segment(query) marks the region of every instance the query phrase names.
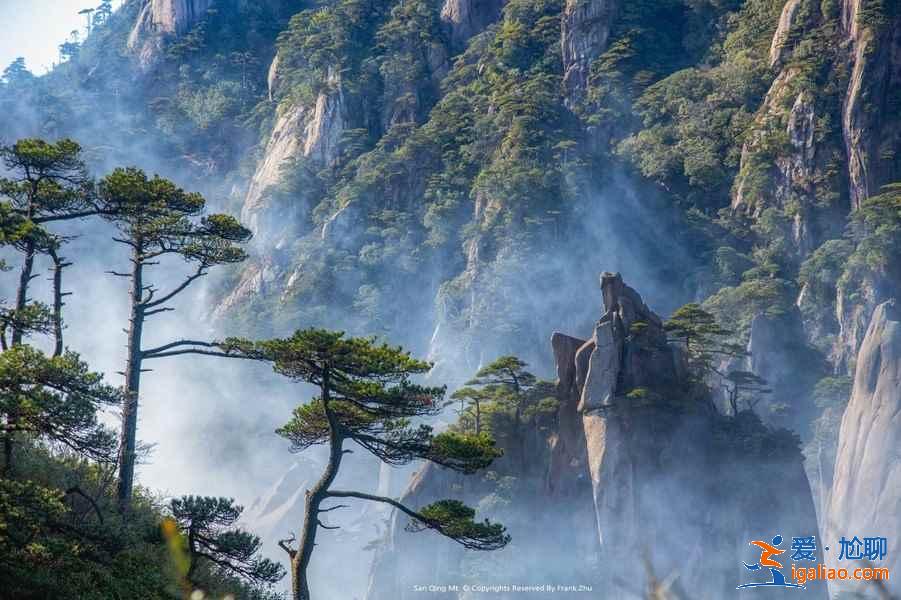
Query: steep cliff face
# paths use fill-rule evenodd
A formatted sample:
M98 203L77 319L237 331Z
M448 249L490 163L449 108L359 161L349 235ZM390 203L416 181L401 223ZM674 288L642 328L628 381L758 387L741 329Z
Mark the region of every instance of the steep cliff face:
M584 368L584 354L590 352L580 401L602 563L610 566L624 551L648 556L648 565L607 567L607 577L641 581L647 576L646 568L657 574L678 570L681 586L702 592L691 597L723 597L743 575L733 567L743 555L743 538L755 531L790 529L816 532L816 517L809 487L796 446L790 443L778 447L775 441L786 434L768 433L754 414L742 413L731 420L716 414L702 390L693 385L678 348L667 343L660 320L618 275L604 274L601 284L606 312L597 325L594 337L575 356L576 371ZM791 493L778 495L779 506L764 517L753 510L755 499L778 494L766 484L751 490L771 469L782 473ZM775 451L761 461L743 450L747 435L772 435ZM654 549L643 547L642 531L656 531ZM657 550L681 545L683 551L676 557ZM825 597L825 586L812 586L818 597ZM705 566L699 569L686 556L699 559ZM710 543L696 544L687 540L708 539ZM735 437L723 444L722 435Z
M901 101L901 13L895 3L873 3L851 0L834 3L791 0L785 3L770 44L769 61L775 75L742 148L741 165L732 190L732 210L749 216L769 232L762 235L765 242L780 237L788 241L777 261L793 271L827 240L841 238L847 216L901 174L897 149L901 140L901 119L897 107ZM862 285L858 279L851 290L839 285L833 302L825 303L816 314L807 312L810 337L815 338L822 324L836 321L839 329L830 357L837 371L846 369L856 353L875 305L889 298L884 292L893 288L894 283L870 276Z
M858 207L868 197L879 192L881 186L896 180L901 174L901 159L896 150L901 140L901 119L898 108L901 101L901 13L895 3L873 3L862 0L843 0L842 5L842 28L850 54L851 73L842 113L842 124L848 160L849 190L852 207Z
M128 48L138 56L141 67L146 69L156 61L162 48L163 39L168 35L180 35L185 33L204 16L206 12L213 4L215 0L144 0L144 5L128 39Z
M489 25L497 21L505 0L446 0L441 10L441 20L447 25L453 46L458 51L463 49L470 38L483 30Z
M852 395L841 424L833 487L827 522L827 540L837 548L838 539L869 536L886 537L901 529L901 464L898 453L901 446L901 311L894 300L879 305L874 312L858 355ZM901 558L890 550L885 559L872 565L897 570L901 565ZM836 585L833 591L874 591L867 586L845 583ZM895 580L889 580L888 589L897 593L901 588ZM835 564L836 554L832 554L831 566L837 568L848 564Z
M816 382L828 372L827 366L820 355L806 344L801 318L798 310L779 315L759 314L752 320L747 348L748 355L742 368L752 372L765 379L771 391L755 408L767 424L789 428L806 438L808 427L816 413L816 409L808 394Z
M590 64L607 49L611 28L619 7L619 0L567 0L561 21L562 31L562 50L564 74L564 85L567 91L567 101L573 105L582 98L588 83Z
M283 106L267 142L262 158L252 178L242 207L242 218L258 237L271 236L268 241L278 243L280 234L284 236L284 228L303 222L309 207L310 198L305 199L303 193L289 203L272 200L271 195L277 185L283 181L286 169L292 166L314 172L320 169L332 166L337 158L340 138L345 128L345 103L339 80L333 78L329 91L320 93L311 106L297 105ZM296 161L304 161L299 166Z
M822 12L823 8L807 0L790 0L784 6L770 46L769 58L776 75L756 116L754 126L743 147L740 169L733 188L732 209L759 219L768 208L780 211L788 222L791 256L783 257L797 265L826 239L840 235L843 218L849 212L843 174L836 171L835 166L843 157L840 123L840 89L846 85L845 57L838 49L837 15ZM826 94L813 83L824 77L824 71L833 82Z

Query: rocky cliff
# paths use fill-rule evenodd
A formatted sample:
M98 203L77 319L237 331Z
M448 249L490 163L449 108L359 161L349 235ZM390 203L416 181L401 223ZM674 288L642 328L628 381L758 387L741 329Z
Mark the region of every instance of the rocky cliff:
M828 557L831 568L848 567L837 562L839 538L888 537L901 530L901 462L898 457L901 446L901 311L894 300L878 305L874 312L857 358L852 396L841 422L833 488L827 518L826 540L837 551ZM901 560L889 541L889 551L884 560L874 562L872 566L889 568L894 573L901 565ZM836 584L833 591L851 591L877 593L870 585L848 583ZM897 594L901 589L896 581L888 580L888 589Z
M557 365L558 415L544 442L529 447L530 471L543 473L540 486L527 495L515 487L533 476L521 473L505 456L493 478L460 477L431 466L419 472L404 498L415 506L448 495L479 505L491 517L506 522L514 541L509 549L483 558L469 557L446 542L437 551L425 552L426 542L402 530L407 519L395 515L386 545L378 552L367 598L374 600L412 598L411 584L422 581L531 582L528 575L535 568L545 583L567 575L571 581L595 585L613 598L643 598L651 577L676 577L676 588L692 591L690 598L724 598L749 578L741 564L753 558L748 541L776 535L818 535L816 515L796 439L789 432L767 429L752 412L728 418L717 413L703 388L693 381L678 347L668 343L660 319L618 275L606 274L600 279L605 311L588 342L558 333L551 338ZM497 495L495 480L513 476L515 494L502 509L489 500ZM825 585L810 584L807 592L825 599ZM487 562L483 571L472 571L467 560ZM533 558L527 549L538 543L542 551ZM446 593L447 598L481 597Z
M896 150L901 142L901 124L896 107L901 99L901 12L894 3L872 3L854 0L831 3L790 0L784 4L770 44L769 60L775 75L743 145L739 172L732 188L732 210L750 216L762 227L772 230L762 237L774 238L773 227L790 242L781 248L779 261L795 269L826 241L842 236L845 218L883 187L901 177L901 167ZM883 292L893 286L872 277L856 291L860 302L847 302L847 290L839 286L831 302L822 306L816 316L808 315L811 331L818 331L822 322L837 321L838 336L830 357L838 370L845 370L856 353L875 305L889 297Z
M586 91L591 63L601 55L608 47L610 32L619 7L619 0L567 0L561 20L562 32L561 43L564 74L563 81L567 91L567 101L574 105L583 98Z
M498 19L505 0L446 0L441 10L441 20L447 25L453 46L458 51L463 50L469 39L483 30Z
M184 34L205 15L206 11L213 5L214 0L145 0L138 18L128 38L128 48L136 54L142 69L148 69L159 57L163 42L166 36L175 36Z

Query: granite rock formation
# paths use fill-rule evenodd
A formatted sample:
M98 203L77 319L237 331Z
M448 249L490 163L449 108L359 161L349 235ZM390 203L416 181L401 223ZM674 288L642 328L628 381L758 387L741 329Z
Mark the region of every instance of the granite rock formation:
M181 35L187 32L201 19L212 5L215 0L146 0L128 39L128 48L137 55L141 68L146 69L152 66L158 58L166 36Z
M544 441L535 440L528 449L530 474L521 473L506 457L497 462L495 478L461 477L430 465L418 473L403 499L414 506L443 497L456 497L485 509L485 515L506 523L514 540L512 549L473 559L491 565L476 581L491 584L491 576L509 581L534 564L545 582L560 577L595 585L614 598L644 598L649 578L676 577L675 587L692 591L690 598L717 599L733 595L738 584L753 580L741 564L755 558L747 542L781 533L784 537L819 535L813 501L795 437L789 431L768 429L751 411L729 418L716 412L705 388L692 379L680 348L667 340L662 321L618 274L605 273L600 279L605 311L588 342L556 332L551 339L557 366L557 416ZM446 541L430 540L404 532L405 518L394 516L385 545L377 552L368 600L403 600L413 597L412 584L424 581L467 580L467 555ZM541 471L540 487L528 487L502 510L486 500L497 492L492 481L508 476L530 482ZM826 598L825 586L814 582L807 587L811 597ZM531 557L526 548L540 546L540 555ZM442 598L471 598L448 591Z
M901 418L901 311L894 300L880 305L875 309L857 359L852 396L842 419L831 499L827 519L827 541L838 550L838 540L843 536L850 540L854 536L888 537L901 528ZM884 560L872 565L895 571L901 567L901 561L889 537L889 551ZM875 592L874 588L862 584L836 583L832 591ZM895 581L889 580L887 584L896 595L901 588ZM831 554L831 567L849 566L836 564L836 554Z

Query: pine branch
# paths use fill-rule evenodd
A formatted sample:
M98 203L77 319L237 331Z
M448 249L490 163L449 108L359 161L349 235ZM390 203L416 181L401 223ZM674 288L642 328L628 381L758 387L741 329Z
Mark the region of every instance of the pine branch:
M182 283L169 293L155 301L143 303L144 308L152 308L165 303L170 300L188 287L192 283L199 278L205 276L207 273L205 265L201 265L193 275L187 277Z

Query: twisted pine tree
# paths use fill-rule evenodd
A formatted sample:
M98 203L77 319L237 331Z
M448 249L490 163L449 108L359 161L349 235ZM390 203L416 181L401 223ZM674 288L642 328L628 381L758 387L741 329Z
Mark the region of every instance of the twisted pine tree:
M204 215L205 201L200 194L186 192L170 181L158 176L150 178L139 168L117 169L103 180L99 187L100 199L111 209L107 216L116 226L121 234L113 239L130 249L131 271L124 273L110 271L113 275L129 279L131 286L131 310L128 334L127 361L125 371L125 401L123 407L117 496L123 512L128 509L132 495L136 450L137 413L143 361L189 353L219 355L212 343L187 339L177 340L149 350L142 347L143 332L147 318L174 310L169 303L193 283L206 275L212 266L241 262L247 255L239 245L249 240L252 233L231 216L220 214ZM179 258L195 266L195 271L169 290L161 291L149 280L148 269L168 257Z
M346 442L354 442L388 464L399 465L418 459L424 459L463 473L472 473L487 466L501 454L489 436L450 432L435 435L430 426L413 424L411 419L439 414L445 389L412 384L409 377L429 370L430 364L415 359L401 349L378 344L371 338L345 338L343 333L314 329L297 331L291 338L253 343L232 338L221 345L225 352L272 363L275 371L294 380L312 384L320 390L318 396L295 409L292 420L277 432L290 441L295 453L316 445L328 445L329 461L318 482L307 492L304 522L297 548L292 547L295 538L278 542L290 557L293 595L295 600L310 600L308 569L319 528L334 528L323 523L320 515L344 505L322 506L329 499L354 498L388 504L411 518L408 531L433 530L471 549L494 550L504 547L510 539L501 524L474 521L474 510L457 501L445 499L415 511L395 499L356 491L331 489L343 461Z

